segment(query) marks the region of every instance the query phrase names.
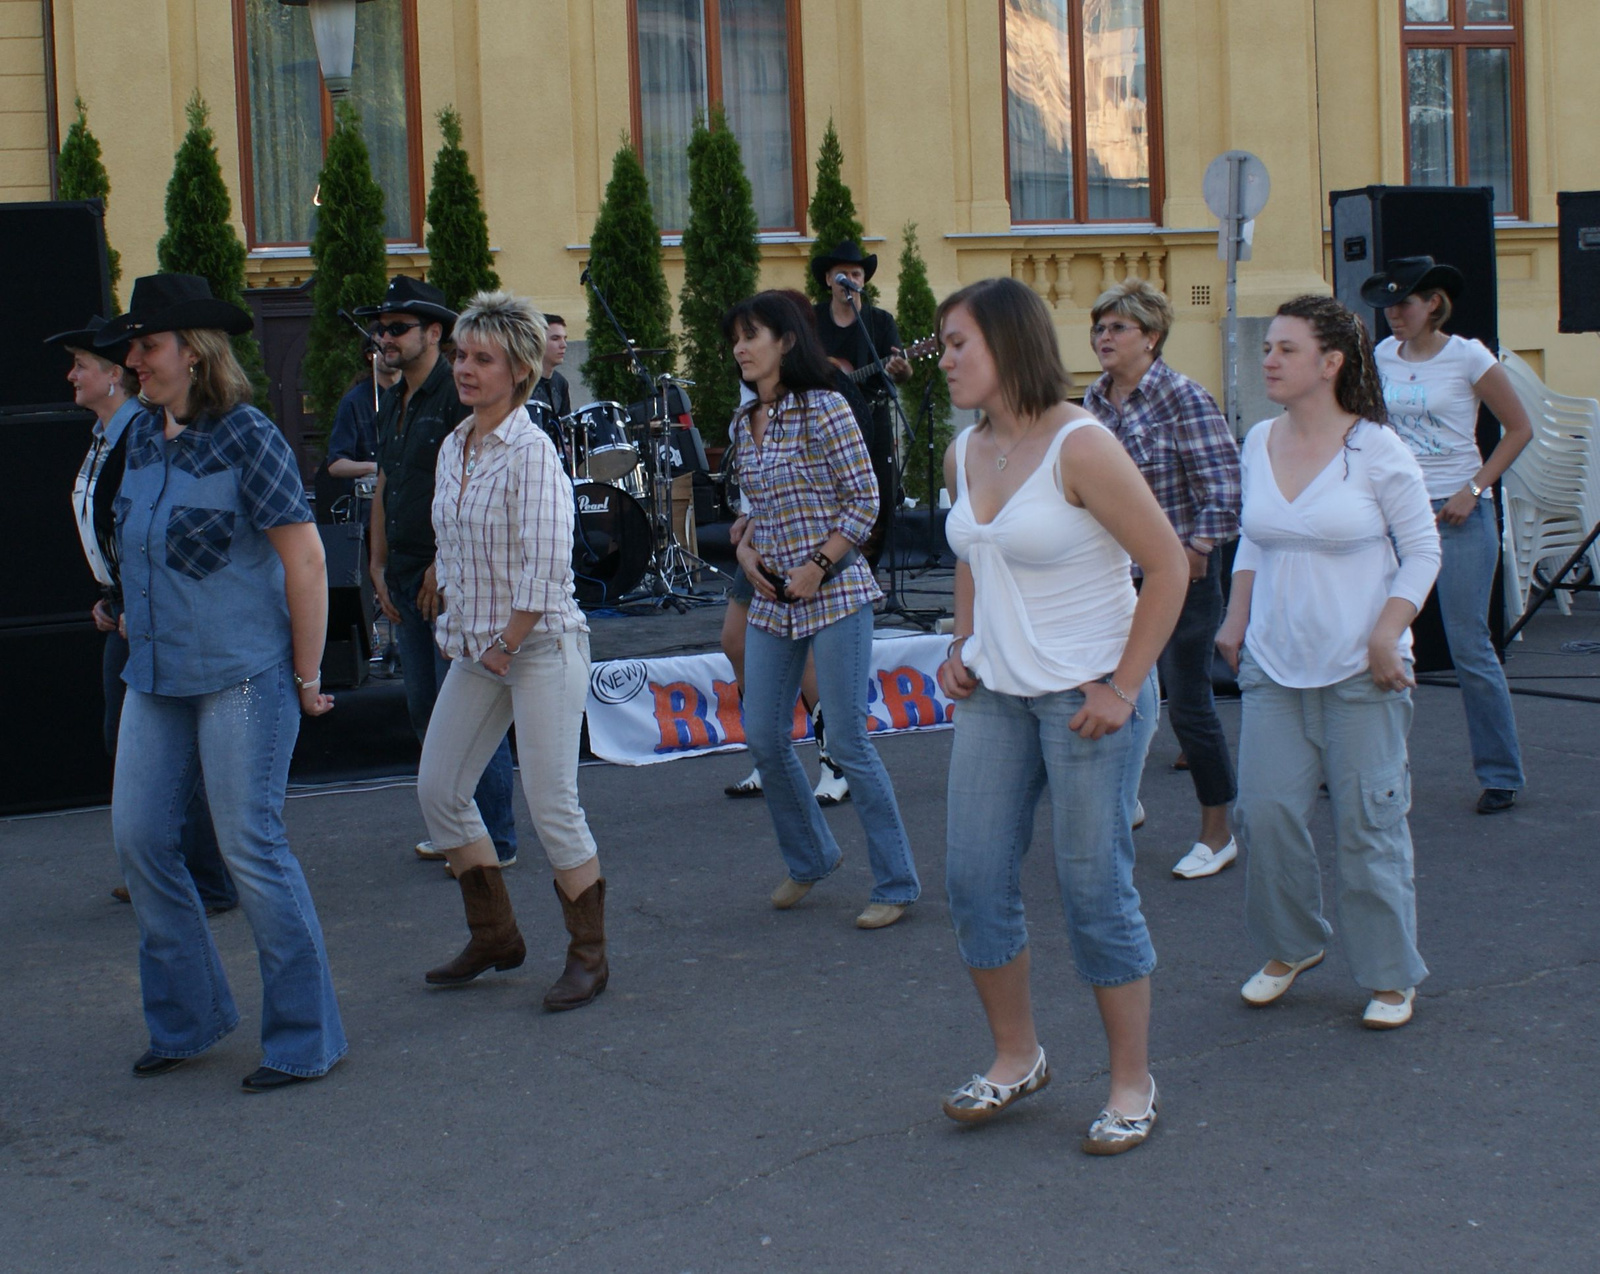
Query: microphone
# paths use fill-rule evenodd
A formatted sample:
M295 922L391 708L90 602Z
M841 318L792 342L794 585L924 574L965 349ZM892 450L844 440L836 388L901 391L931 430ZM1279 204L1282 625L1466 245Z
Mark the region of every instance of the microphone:
M590 281L590 267L586 264L582 270L580 276L580 285L587 285Z
M859 294L864 292L863 286L856 283L850 279L844 273L840 272L833 276L832 282L843 286L849 290Z

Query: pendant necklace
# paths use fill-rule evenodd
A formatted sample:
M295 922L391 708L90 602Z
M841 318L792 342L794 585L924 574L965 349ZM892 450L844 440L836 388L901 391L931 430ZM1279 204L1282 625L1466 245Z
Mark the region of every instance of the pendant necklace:
M467 454L465 465L465 473L470 478L474 473L478 464L482 446L481 440L472 444Z
M1006 451L1000 454L996 460L996 471L1003 471L1006 467L1009 455L1016 450L1029 435L1031 428L1025 429L1021 437ZM995 443L996 450L999 450L998 443Z

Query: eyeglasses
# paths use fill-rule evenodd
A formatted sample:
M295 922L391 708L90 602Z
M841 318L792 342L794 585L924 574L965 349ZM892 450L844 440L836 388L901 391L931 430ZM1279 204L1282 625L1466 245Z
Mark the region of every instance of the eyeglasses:
M1096 324L1091 329L1091 336L1096 339L1108 334L1119 336L1127 332L1140 330L1136 325L1118 322L1107 324Z
M380 323L373 326L371 330L375 336L387 335L392 338L397 338L402 336L407 332L422 325L419 320L407 323L403 322Z

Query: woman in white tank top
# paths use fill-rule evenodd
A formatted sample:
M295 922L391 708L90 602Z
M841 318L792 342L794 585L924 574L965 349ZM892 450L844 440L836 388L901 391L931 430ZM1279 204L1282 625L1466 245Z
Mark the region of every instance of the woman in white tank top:
M1081 1144L1088 1154L1117 1154L1145 1141L1156 1119L1157 1093L1147 1065L1149 977L1156 961L1133 884L1132 807L1158 709L1152 669L1182 609L1189 574L1181 544L1140 472L1110 432L1064 398L1069 385L1049 313L1032 290L1009 278L971 284L945 301L938 316L953 404L983 411L983 423L960 434L945 456L946 483L958 495L946 531L957 556L955 638L938 676L946 693L959 701L948 789L947 887L957 938L995 1037L994 1063L946 1098L943 1111L957 1122L982 1122L1050 1081L1030 1007L1028 942L1019 883L1039 798L1050 790L1055 864L1079 976L1093 986L1110 1047L1111 1094ZM1134 594L1129 556L1143 567L1145 587Z

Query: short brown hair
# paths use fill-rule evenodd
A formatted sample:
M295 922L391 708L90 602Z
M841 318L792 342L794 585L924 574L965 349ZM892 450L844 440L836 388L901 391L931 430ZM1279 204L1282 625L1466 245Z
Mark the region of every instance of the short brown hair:
M243 403L251 402L254 396L254 387L238 361L227 333L220 329L182 329L175 334L179 343L193 351L198 358L192 372L192 383L187 406L189 415L220 415Z
M992 355L1006 404L1019 415L1037 417L1065 400L1073 384L1062 360L1053 321L1042 299L1031 289L1009 276L979 280L944 299L936 313L935 330L941 333L946 316L957 306L964 307L971 315Z
M1174 320L1171 304L1166 295L1144 278L1130 277L1100 294L1091 311L1091 322L1097 324L1108 313L1130 320L1138 325L1145 334L1155 336L1154 354L1159 357Z

